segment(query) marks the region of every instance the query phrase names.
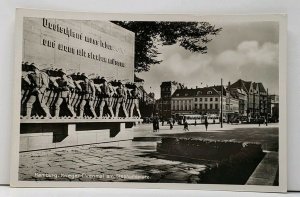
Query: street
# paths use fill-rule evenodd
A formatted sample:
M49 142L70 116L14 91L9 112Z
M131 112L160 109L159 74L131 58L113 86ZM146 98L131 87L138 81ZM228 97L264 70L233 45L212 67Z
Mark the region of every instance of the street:
M136 138L143 138L152 136L161 137L179 137L194 138L214 140L222 140L246 142L258 143L262 144L264 150L271 151L278 151L278 123L269 123L268 126L261 124L260 126L257 124L230 124L224 123L222 129L219 124L208 124L208 131L205 131L205 125L199 125L195 126L193 125L189 125L189 131L183 131L183 125L179 125L175 124L174 128L170 131L170 126L165 123L163 127L160 122L160 131L153 133L151 124L143 124L137 125L137 128L135 130L135 134Z

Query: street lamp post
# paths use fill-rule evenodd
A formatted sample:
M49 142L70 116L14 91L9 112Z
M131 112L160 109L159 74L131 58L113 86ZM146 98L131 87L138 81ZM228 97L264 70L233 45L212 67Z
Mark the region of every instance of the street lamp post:
M268 87L267 90L267 94L266 107L267 108L266 113L267 111L266 116L266 126L268 126L268 110L269 112L268 107Z
M220 125L222 129L223 127L223 81L221 77L221 116Z

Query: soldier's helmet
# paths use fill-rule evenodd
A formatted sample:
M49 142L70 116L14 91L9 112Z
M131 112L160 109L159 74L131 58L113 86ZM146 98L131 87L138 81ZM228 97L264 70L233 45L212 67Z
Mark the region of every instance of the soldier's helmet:
M30 63L32 64L28 65L28 71L32 71L39 70L37 66L36 67L35 63Z
M28 62L24 62L26 63L22 62L22 71L28 71Z
M81 74L81 79L83 80L88 79L88 76L84 73Z
M62 68L58 70L58 74L60 77L67 74L65 69Z
M123 84L124 83L120 80L118 80L117 84L119 85L117 86L122 86Z
M108 81L104 78L106 77L101 77L100 82L103 83Z

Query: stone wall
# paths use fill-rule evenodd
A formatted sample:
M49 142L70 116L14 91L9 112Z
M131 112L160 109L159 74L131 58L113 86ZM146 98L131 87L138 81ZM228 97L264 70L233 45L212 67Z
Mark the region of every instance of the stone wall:
M41 69L47 69L52 67L57 68L65 68L68 74L76 72L82 72L90 75L97 74L112 79L124 80L133 82L134 72L134 33L127 30L108 21L93 21L56 19L30 18L26 17L23 23L23 61L31 63L33 62Z

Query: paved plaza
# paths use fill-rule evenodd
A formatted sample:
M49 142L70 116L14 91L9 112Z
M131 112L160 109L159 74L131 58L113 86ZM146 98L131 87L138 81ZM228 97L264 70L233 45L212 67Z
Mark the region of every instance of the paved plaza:
M197 175L201 170L205 169L205 165L196 164L157 158L151 154L155 149L155 144L147 142L143 143L134 142L133 145L122 147L103 147L100 145L88 145L55 149L26 152L20 154L20 171L19 180L45 180L68 181L121 181L156 182L181 182L179 183L193 182L197 180Z
M112 144L95 144L44 150L25 152L20 153L20 157L19 180L33 180L79 181L112 181L161 182L197 183L198 175L200 171L204 170L209 163L204 163L174 159L156 153L156 142L160 137L165 136L187 137L203 139L255 142L262 143L264 150L276 151L278 148L278 124L272 124L268 126L248 125L224 125L224 129L220 129L219 125L209 125L209 131L204 131L204 125L190 126L190 132L183 131L183 127L175 125L172 131L168 126L161 126L160 131L156 133L152 133L152 124L138 124L134 133L136 142L126 143L122 146L115 146Z

